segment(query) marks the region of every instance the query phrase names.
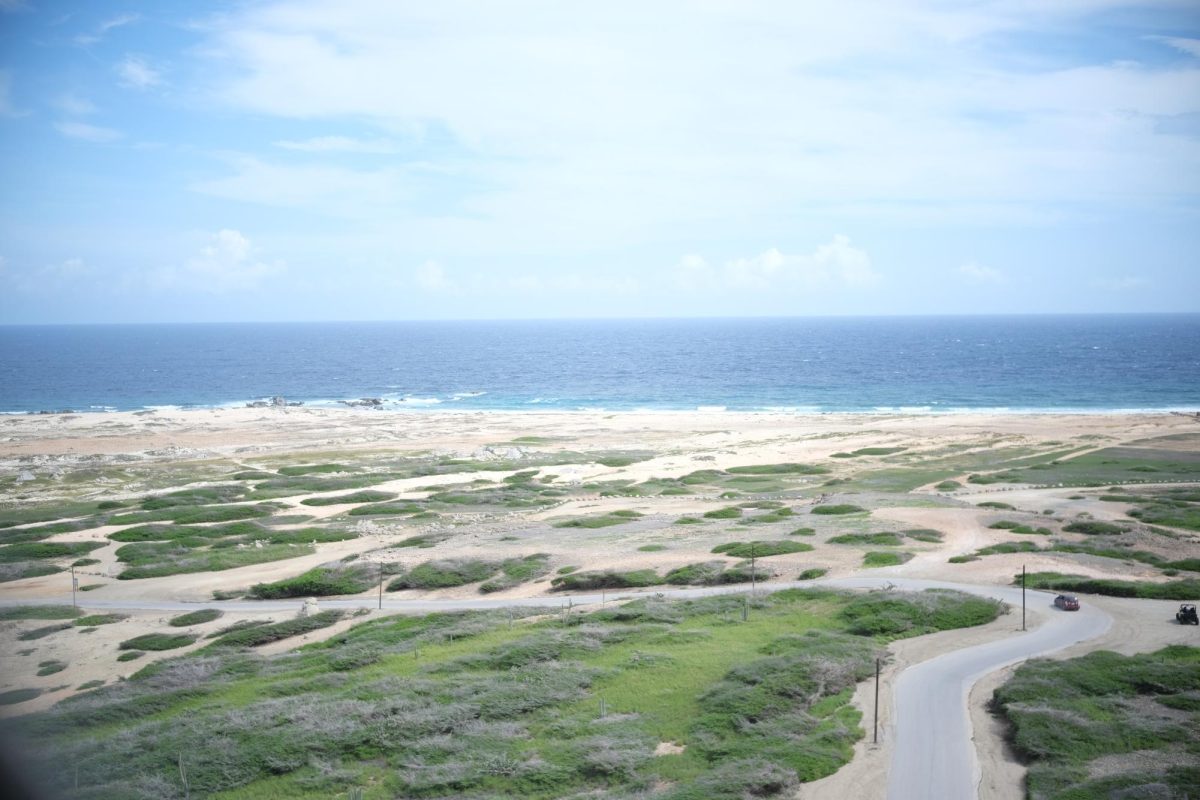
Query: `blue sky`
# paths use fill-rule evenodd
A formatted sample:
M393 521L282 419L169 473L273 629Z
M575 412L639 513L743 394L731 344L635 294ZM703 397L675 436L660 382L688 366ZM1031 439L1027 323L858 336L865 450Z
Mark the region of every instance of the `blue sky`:
M0 2L0 323L67 322L1200 311L1200 12L1194 3L1097 0L929 2L458 2Z

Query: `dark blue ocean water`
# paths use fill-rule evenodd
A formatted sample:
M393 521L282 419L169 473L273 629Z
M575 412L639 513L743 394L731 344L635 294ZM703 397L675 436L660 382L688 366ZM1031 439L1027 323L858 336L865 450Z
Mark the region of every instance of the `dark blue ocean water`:
M800 411L955 410L975 409L1058 410L1200 409L1200 315L1145 315L476 322L423 322L0 327L0 411L137 409L150 406L221 406L277 395L308 404L329 404L346 398L381 397L394 409L689 409L714 405L734 410L791 409Z

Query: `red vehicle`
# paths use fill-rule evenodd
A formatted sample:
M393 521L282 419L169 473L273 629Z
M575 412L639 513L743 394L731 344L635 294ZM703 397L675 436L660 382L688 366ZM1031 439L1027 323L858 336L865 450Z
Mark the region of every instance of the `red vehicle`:
M1067 595L1059 594L1054 601L1054 605L1060 609L1070 611L1076 611L1080 609L1080 604L1077 598L1072 595Z

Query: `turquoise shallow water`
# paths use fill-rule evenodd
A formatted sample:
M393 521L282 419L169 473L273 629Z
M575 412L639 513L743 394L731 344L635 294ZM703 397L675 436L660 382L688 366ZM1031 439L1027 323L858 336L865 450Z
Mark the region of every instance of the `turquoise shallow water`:
M0 327L0 411L140 409L145 407L237 405L276 394L308 404L334 404L343 399L378 397L390 409L696 409L830 411L1094 410L1200 409L1200 314L1135 315L481 322L422 322Z

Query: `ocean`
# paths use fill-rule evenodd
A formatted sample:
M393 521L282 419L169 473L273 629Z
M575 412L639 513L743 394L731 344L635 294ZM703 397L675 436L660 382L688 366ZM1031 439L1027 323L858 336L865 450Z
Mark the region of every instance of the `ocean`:
M546 410L713 409L812 412L1111 411L1200 409L1200 314L1134 315L520 321L132 325L0 326L0 412L137 410L146 408L237 406L276 395L308 405L338 405L344 400L378 397L384 410Z

